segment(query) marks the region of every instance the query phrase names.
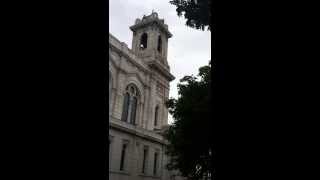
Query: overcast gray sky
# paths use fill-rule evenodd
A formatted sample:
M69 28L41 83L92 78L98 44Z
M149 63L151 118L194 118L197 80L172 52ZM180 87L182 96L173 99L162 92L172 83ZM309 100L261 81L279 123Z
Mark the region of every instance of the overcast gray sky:
M201 31L190 28L185 25L185 20L182 16L180 19L177 15L175 6L170 4L168 0L109 0L109 32L122 42L125 42L131 49L132 33L128 26L133 25L136 18L141 18L145 15L151 14L152 10L158 13L160 19L164 19L166 24L169 26L169 30L173 35L173 37L169 39L168 50L168 62L171 69L171 73L177 78L170 83L170 97L177 97L178 93L176 87L179 80L186 75L197 75L200 66L207 65L211 57L211 35L210 31ZM171 116L169 114L169 124L173 121Z

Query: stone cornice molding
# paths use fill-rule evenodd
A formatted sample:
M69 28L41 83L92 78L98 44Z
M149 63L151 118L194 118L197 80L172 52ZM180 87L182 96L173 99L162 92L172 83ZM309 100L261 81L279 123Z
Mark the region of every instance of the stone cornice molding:
M161 145L166 145L167 143L167 141L163 139L163 138L160 134L153 132L149 130L147 130L137 127L133 127L131 128L126 126L130 126L131 125L129 125L125 126L121 124L126 122L116 123L111 121L110 123L109 121L109 127L113 129L121 131L147 140L152 142L157 143ZM156 137L157 135L158 137L158 138ZM118 121L120 121L119 119Z
M171 38L172 36L172 35L168 29L168 25L165 24L163 19L159 19L157 16L153 16L154 13L152 13L152 14L148 16L144 16L142 20L138 19L134 25L129 28L134 32L138 29L146 27L146 26L155 25L162 31L166 33L167 38Z
M150 67L155 69L159 71L158 72L170 81L173 81L175 78L165 67L156 60L151 60L153 61L149 61L148 64Z

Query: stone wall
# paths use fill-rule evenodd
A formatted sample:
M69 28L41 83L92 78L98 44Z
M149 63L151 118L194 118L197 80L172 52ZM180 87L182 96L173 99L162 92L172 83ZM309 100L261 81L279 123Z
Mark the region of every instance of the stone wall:
M168 124L168 112L165 103L169 95L169 83L174 77L170 74L168 63L166 62L167 50L167 36L171 36L168 31L167 26L163 25L163 20L159 20L161 28L165 30L167 34L162 36L164 46L161 58L165 58L165 63L160 61L156 56L145 57L141 57L137 51L129 49L127 45L114 37L113 35L109 34L109 76L112 81L109 85L109 98L110 96L109 104L110 108L109 119L109 139L110 143L109 152L109 180L149 180L153 179L165 180L169 180L173 172L168 172L165 167L168 159L165 154L166 141L163 136L158 133ZM121 120L126 89L129 84L134 84L138 92L138 99L135 125ZM124 143L127 146L124 164L124 169L120 171L121 156ZM148 157L146 160L145 173L142 172L144 148L148 148ZM151 43L149 52L153 52L155 47L155 38L150 38L148 43ZM154 157L156 152L158 154L157 169L156 174L154 174ZM157 124L155 127L155 111L157 105L159 107ZM137 49L137 38L133 38L133 47ZM150 31L150 36L157 36L156 31ZM139 35L140 31L136 31L133 35Z

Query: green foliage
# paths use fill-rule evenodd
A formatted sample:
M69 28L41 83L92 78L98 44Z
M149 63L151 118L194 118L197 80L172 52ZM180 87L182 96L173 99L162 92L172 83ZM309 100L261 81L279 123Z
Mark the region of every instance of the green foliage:
M188 26L197 29L205 30L207 28L208 30L212 30L211 17L212 17L211 10L211 4L212 4L211 0L173 0L169 2L177 7L176 11L179 17L183 15L187 19L186 24Z
M179 96L178 99L169 99L166 104L174 119L174 123L170 127L166 133L166 137L170 143L167 150L167 154L171 157L171 161L169 162L168 167L171 170L179 170L183 176L196 180L201 178L206 174L210 173L213 174L213 159L214 149L211 130L212 126L211 111L210 112L211 94L211 65L200 67L198 77L190 76L186 76L179 81L178 88L178 92Z

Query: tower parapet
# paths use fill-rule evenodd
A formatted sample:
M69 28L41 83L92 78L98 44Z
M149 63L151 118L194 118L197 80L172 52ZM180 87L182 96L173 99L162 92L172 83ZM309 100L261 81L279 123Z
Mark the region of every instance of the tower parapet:
M144 15L142 19L136 19L134 25L130 27L133 33L132 44L132 48L133 52L143 59L148 63L151 61L157 61L157 63L162 65L165 69L169 70L167 59L168 47L168 39L172 37L172 35L169 30L167 24L165 24L164 19L159 19L157 12L153 12L147 16Z

